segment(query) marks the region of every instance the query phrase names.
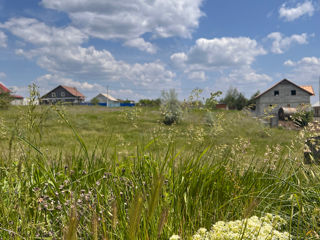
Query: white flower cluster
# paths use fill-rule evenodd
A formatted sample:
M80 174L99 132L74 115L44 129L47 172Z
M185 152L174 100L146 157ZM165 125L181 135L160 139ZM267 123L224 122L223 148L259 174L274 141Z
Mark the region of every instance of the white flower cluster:
M200 228L197 232L192 238L192 240L236 240L240 239L251 240L290 240L291 238L288 232L280 232L280 228L287 222L279 216L270 214L266 214L265 216L260 218L256 216L249 218L241 220L226 222L220 221L213 225L210 231L204 228Z

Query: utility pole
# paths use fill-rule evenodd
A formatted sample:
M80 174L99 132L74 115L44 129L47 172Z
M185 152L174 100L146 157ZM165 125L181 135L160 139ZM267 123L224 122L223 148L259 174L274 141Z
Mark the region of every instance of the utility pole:
M107 84L107 107L109 107L108 100L109 102L109 86Z

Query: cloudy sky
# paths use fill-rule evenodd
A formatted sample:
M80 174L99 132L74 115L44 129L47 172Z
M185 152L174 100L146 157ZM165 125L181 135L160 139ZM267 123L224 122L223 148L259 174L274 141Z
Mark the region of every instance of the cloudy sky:
M249 97L258 90L262 91L285 77L301 85L312 85L317 93L320 73L320 0L266 0L262 1L252 0L126 0L0 0L0 81L19 94L27 96L27 85L34 82L39 86L42 95L59 84L77 87L89 100L100 92L106 92L107 86L114 97L127 99L158 98L162 90L174 88L178 91L181 99L186 98L195 87L205 89L205 95L218 90L225 91L231 86L237 88ZM313 102L319 97L314 97Z

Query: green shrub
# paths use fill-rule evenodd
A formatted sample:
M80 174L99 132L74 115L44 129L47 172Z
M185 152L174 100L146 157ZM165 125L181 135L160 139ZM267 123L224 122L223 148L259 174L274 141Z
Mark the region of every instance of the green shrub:
M307 106L303 106L299 108L298 107L296 114L295 112L292 116L292 119L296 125L300 127L304 127L308 125L309 123L313 121L313 111L308 109L308 107Z
M0 93L0 109L8 109L9 106L12 99L10 95L10 93Z
M169 91L162 91L161 98L161 112L163 116L163 123L167 125L171 125L171 124L179 122L181 119L182 113L181 104L178 99L177 94L174 89L170 89Z

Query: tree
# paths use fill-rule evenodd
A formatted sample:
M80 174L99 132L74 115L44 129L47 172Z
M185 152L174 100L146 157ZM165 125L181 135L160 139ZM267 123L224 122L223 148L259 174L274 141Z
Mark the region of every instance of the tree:
M138 103L139 106L148 107L156 107L160 106L161 102L161 99L159 98L157 99L140 99Z
M236 89L231 87L227 92L224 98L223 98L218 102L223 103L224 103L228 105L229 109L234 109L241 110L246 106L248 101L245 96Z
M12 101L12 97L11 97L9 92L3 92L5 93L0 93L0 109L8 109L11 101Z
M92 99L91 99L90 103L94 105L98 105L99 101L99 99L95 97Z
M258 91L254 93L248 101L246 106L250 108L251 110L255 110L256 108L256 98L259 94L260 96L260 91Z

